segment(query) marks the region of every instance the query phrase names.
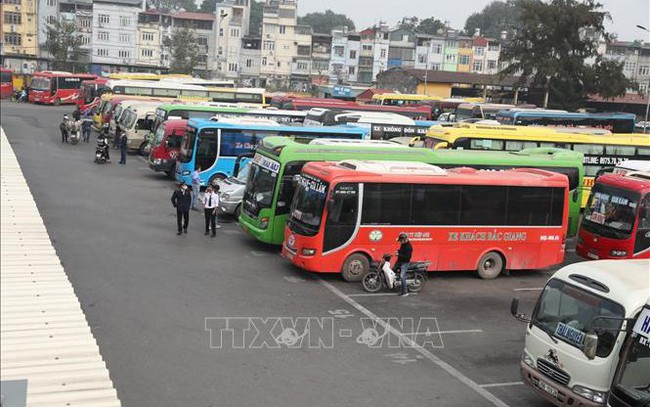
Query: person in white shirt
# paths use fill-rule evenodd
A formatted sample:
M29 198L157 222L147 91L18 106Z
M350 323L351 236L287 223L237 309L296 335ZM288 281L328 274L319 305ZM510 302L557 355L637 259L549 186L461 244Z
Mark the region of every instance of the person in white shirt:
M391 255L386 253L383 257L383 263L381 268L385 275L386 280L390 289L393 289L394 287L396 277L394 272L391 268L390 265Z
M210 228L211 230L211 237L215 238L216 234L216 229L221 227L217 225L217 209L219 204L218 185L215 192L213 187L209 185L206 189L206 191L203 197L203 201L205 221L205 235L210 234Z

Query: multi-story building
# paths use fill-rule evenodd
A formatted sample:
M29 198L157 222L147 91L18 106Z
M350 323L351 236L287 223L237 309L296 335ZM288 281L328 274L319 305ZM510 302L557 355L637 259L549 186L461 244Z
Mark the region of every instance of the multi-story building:
M93 6L92 47L92 70L110 70L117 66L134 66L136 61L136 43L138 19L138 14L142 11L143 0L94 0Z
M217 76L233 79L238 79L243 69L241 65L242 39L249 34L250 12L250 4L249 0L227 0L218 4L215 12L216 22L215 26L216 32L215 38L216 42L216 70Z
M374 28L369 28L360 32L360 42L359 63L359 67L357 76L358 82L365 83L371 83L374 79L373 73L375 40L376 32Z
M39 0L38 7L38 26L37 33L39 48L39 56L43 58L48 58L49 55L45 49L45 45L47 38L46 29L47 25L52 25L59 19L59 0ZM7 7L6 2L3 8Z
M388 63L388 67L399 66L406 68L413 68L415 64L415 33L408 29L401 27L390 32L389 36L390 44L389 42Z
M77 33L81 39L81 57L79 62L84 63L90 63L92 53L93 21L93 5L92 0L59 0L59 11L58 18L75 24L77 28Z
M0 45L0 54L4 65L20 72L24 72L25 64L27 64L27 71L32 71L35 67L36 58L38 55L39 43L37 35L37 27L38 21L37 12L38 0L3 0L2 11L2 23L1 25L2 37Z
M449 31L445 39L445 42L443 50L443 60L442 71L450 71L454 72L457 71L458 61L458 39L454 33L449 33Z
M169 53L163 54L163 34L168 30L171 25L171 15L154 10L149 10L139 14L138 18L136 42L136 57L135 64L139 67L160 69L169 67Z
M312 81L320 85L328 83L330 71L330 65L332 46L332 38L331 34L312 33L311 56L311 73Z
M361 34L354 32L348 32L346 26L332 30L332 45L330 67L330 83L334 84L339 83L352 83L357 82L358 78L359 61L361 46Z
M388 69L388 56L390 40L389 37L389 28L384 22L380 22L379 26L375 28L375 39L373 47L373 52L374 56L372 73L373 77L373 81L376 81L377 75L382 72Z
M617 61L623 63L623 72L626 77L638 85L638 91L644 95L648 95L650 83L650 43L638 41L629 42L625 41L615 41L608 43L602 43L599 48L600 53L604 58ZM630 89L627 93L633 93L637 91Z
M289 89L293 62L297 54L298 37L304 36L296 30L297 22L297 0L266 0L263 9L261 62L260 74L265 86L270 89Z
M310 26L296 25L294 35L294 44L296 48L296 53L292 60L290 86L292 90L300 92L305 92L309 90L311 86L311 82L310 71L311 73L312 35L313 31Z
M458 57L457 60L458 62L456 72L470 72L472 67L473 45L473 39L466 37L458 37L457 40L458 46L457 53Z
M261 51L261 37L242 37L242 43L240 55L240 73L239 80L242 86L260 87Z
M214 76L215 61L216 59L215 46L216 42L214 36L215 15L210 13L178 12L171 15L172 19L172 30L188 29L195 36L199 49L199 57L198 62L194 69L194 73L208 77Z

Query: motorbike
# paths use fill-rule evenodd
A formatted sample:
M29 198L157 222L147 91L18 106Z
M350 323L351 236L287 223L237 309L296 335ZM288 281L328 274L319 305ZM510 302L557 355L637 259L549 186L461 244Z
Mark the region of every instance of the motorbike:
M382 268L385 262L390 262L390 256L379 261L375 261L371 263L369 272L365 274L362 280L362 286L367 292L374 293L380 291L382 288L387 289L391 289L390 285ZM427 272L430 262L410 262L406 274L406 283L410 292L418 292L423 288L427 278ZM399 290L401 286L402 282L400 277L399 270L395 270L396 273L395 280L392 290Z
M69 137L70 143L74 145L78 144L81 138L81 136L80 125L76 122L71 122L69 125Z
M107 162L108 158L107 151L109 147L108 143L107 138L100 136L97 141L97 146L95 152L95 158L94 162L98 164L103 164Z

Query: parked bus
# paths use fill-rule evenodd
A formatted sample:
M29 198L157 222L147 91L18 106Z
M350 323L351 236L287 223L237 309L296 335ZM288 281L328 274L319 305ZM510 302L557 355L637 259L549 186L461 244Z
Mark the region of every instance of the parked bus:
M288 207L293 197L295 186L292 182L293 177L301 172L304 163L318 161L339 161L347 159L412 161L433 164L443 168L448 168L465 166L484 170L501 170L524 167L545 169L565 174L569 180L570 199L569 210L569 235L577 234L581 202L579 186L583 178L582 154L560 149L531 149L520 152L486 152L420 149L399 145L400 149L389 148L385 145L369 145L363 146L335 145L319 146L312 142L308 145L303 145L284 138L274 138L264 139L258 146L250 175L244 194L249 199L245 203L239 220L243 230L256 239L266 243L280 245L284 237L284 229L288 216ZM260 192L264 198L258 201L253 198Z
M527 323L523 356L520 362L520 372L524 383L538 395L557 406L580 406L591 407L604 406L617 367L621 362L621 351L623 344L629 344L630 330L650 297L650 263L646 260L600 260L569 265L559 270L548 281L538 299L531 316L518 314L518 300L514 298L510 311L519 320ZM628 384L637 381L628 379ZM633 406L648 406L642 403ZM643 395L642 391L634 395ZM648 382L642 384L647 388Z
M175 119L162 122L158 126L153 139L148 158L148 164L151 169L156 172L163 172L170 177L175 171L176 159L179 153L183 137L186 133L188 120L180 119Z
M501 111L509 109L524 109L529 108L534 109L536 105L519 105L503 104L481 103L465 103L459 105L456 110L455 120L458 122L469 119L496 119L497 114Z
M439 101L443 99L441 97L416 94L388 93L384 93L382 94L377 94L373 95L371 104L394 106L415 105L420 104L426 101Z
M242 118L219 121L214 121L199 119L190 119L187 132L181 146L181 151L176 164L176 180L180 182L184 181L189 183L191 172L199 166L202 170L200 174L202 185L215 185L216 181L232 175L233 165L237 156L253 151L261 140L268 136L287 136L306 143L315 138L341 138L360 139L369 138L366 130L350 126L334 126L325 128L315 127L277 125L269 125L267 120Z
M631 113L572 113L564 111L560 111L529 109L516 109L514 110L502 110L496 116L496 120L503 124L510 125L533 126L574 127L600 128L608 130L614 133L635 133L635 115Z
M102 93L107 90L105 86L108 81L106 78L98 78L94 80L86 80L82 81L79 89L79 93L76 100L76 105L83 111L86 109L92 109L100 105Z
M607 174L598 178L592 188L585 210L579 233L576 249L576 253L583 257L593 259L650 258L650 172L633 172L625 174Z
M159 97L164 97L192 101L205 101L235 103L251 107L264 107L265 103L265 93L264 89L254 88L208 88L203 86L197 85L179 83L174 81L117 81L109 80L107 86L114 94Z
M370 262L396 250L396 239L400 233L407 233L413 246L413 261L429 261L429 271L475 270L482 279L496 278L503 270L536 269L549 267L563 262L568 218L568 181L565 175L537 169L515 169L496 172L464 168L446 170L429 164L415 162L350 160L337 163L327 162L308 162L303 168L289 213L282 254L300 268L313 272L340 273L346 281L359 281L369 270Z
M608 407L647 407L650 403L650 299L637 317L628 323L633 328L622 345L620 359L608 396Z
M44 71L34 73L30 86L29 95L29 102L33 103L58 105L63 104L74 104L78 97L81 82L85 80L95 80L97 76L90 74L77 74L68 72L56 71Z
M282 109L295 110L309 110L314 108L335 109L339 109L349 111L388 112L396 113L416 120L432 120L432 110L431 106L422 105L398 106L366 105L362 105L355 102L343 101L336 99L306 98L291 98L286 100L281 104Z
M12 97L13 93L13 86L12 77L13 71L9 69L0 68L0 99L8 99Z
M447 148L469 150L517 151L525 148L542 147L551 147L564 148L583 153L585 173L582 207L586 206L589 190L593 185L595 177L601 169L626 160L650 160L650 137L638 134L619 134L607 135L572 133L572 129L552 129L540 127L502 125L498 126L467 124L460 123L453 127L433 126L428 130L425 140L425 147L432 148Z
M151 130L154 121L156 108L160 105L161 101L138 101L125 108L119 119L119 124L120 130L126 132L128 151L136 151L141 155L145 155L145 141L147 136Z
M101 100L93 116L93 119L96 129L100 129L104 123L110 123L114 110L118 108L122 102L129 101L157 101L161 103L170 103L175 101L170 98L157 98L138 96L129 96L109 94L103 94L100 99Z

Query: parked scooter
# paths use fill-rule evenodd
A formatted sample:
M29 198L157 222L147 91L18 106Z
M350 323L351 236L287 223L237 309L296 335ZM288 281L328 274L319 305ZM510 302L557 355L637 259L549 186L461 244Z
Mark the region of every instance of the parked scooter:
M69 121L68 123L69 133L69 137L70 143L74 145L78 144L81 138L80 123L75 121Z
M372 293L377 292L383 288L395 290L399 290L402 283L398 269L396 272L395 279L391 287L392 276L387 276L383 269L386 262L390 267L390 260L392 256L389 254L385 254L382 260L377 262L372 262L369 272L362 278L362 285L365 290ZM420 291L423 287L427 278L427 269L431 262L413 262L408 265L406 280L409 291L414 292Z
M97 140L97 146L95 152L95 163L99 164L103 164L109 161L109 145L107 137L102 130Z

